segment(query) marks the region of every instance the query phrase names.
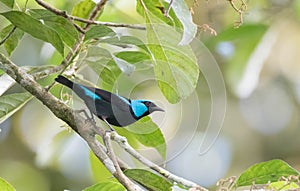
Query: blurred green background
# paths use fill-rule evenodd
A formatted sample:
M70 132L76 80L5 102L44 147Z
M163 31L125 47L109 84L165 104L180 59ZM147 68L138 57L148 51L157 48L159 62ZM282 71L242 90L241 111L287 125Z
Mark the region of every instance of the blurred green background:
M218 35L214 36L208 31L199 31L198 37L209 50L220 68L226 85L227 100L226 113L223 126L217 140L207 153L200 155L198 149L210 119L212 101L209 85L203 75L200 76L196 92L181 103L173 105L167 103L152 80L139 85L137 97L150 97L164 107L167 111L165 115L156 114L152 117L160 126L168 143L166 168L172 172L196 182L204 186L212 186L221 178L239 174L254 163L276 158L283 159L295 168L300 171L300 122L299 118L300 84L300 1L294 0L273 0L247 1L248 9L243 15L244 21L243 25L236 29L233 24L240 18L227 1L212 0L198 0L195 6L193 1L187 2L189 6L193 6L194 15L194 22L199 25L206 24L215 29ZM87 146L83 140L65 127L63 122L59 120L38 101L32 100L23 109L0 125L0 176L12 184L19 191L27 191L40 190L46 191L69 190L75 191L80 190L108 176L101 169L97 172L90 166L90 154ZM33 65L58 64L61 59L57 54L53 54L53 50L51 46L29 36L25 35L11 58L17 65ZM135 12L135 1L110 0L107 4L100 20L105 21L124 23L143 23L143 19ZM71 8L77 1L67 1L53 0L47 2L56 7L71 12ZM140 152L160 165L163 161L153 149L141 148ZM131 165L139 165L119 149L119 155ZM4 18L0 16L0 28L5 27L8 23ZM40 8L34 1L28 1L28 7ZM121 33L131 33L133 30L121 29L114 29ZM20 8L24 7L25 1L16 1ZM6 7L0 3L0 12L6 11ZM20 91L20 87L13 87L10 92ZM54 87L53 92L59 93ZM50 83L53 78L44 83ZM5 52L1 46L0 51Z

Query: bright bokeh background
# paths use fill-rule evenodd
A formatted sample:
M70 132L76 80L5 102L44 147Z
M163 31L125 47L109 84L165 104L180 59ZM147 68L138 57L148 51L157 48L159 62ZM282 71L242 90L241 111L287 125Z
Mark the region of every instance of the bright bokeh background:
M153 114L153 119L161 128L167 141L167 155L166 168L180 176L190 179L204 186L213 186L219 179L234 175L237 176L252 164L259 162L277 158L284 160L300 171L300 117L300 34L300 1L294 0L264 0L247 2L248 10L243 14L244 24L236 30L233 26L239 17L227 1L214 0L202 1L198 0L198 5L193 7L195 23L199 25L207 24L218 32L218 36L213 36L208 32L200 31L198 37L209 50L221 70L226 88L226 112L223 125L220 134L210 130L205 134L205 130L213 120L223 120L210 118L214 101L211 96L210 85L204 75L214 76L214 73L201 73L196 91L190 97L178 104L172 105L165 100L151 77L144 81L139 78L141 82L132 87L132 83L122 87L119 93L125 92L125 88L132 88L132 96L138 98L150 98L166 109L166 114L157 113ZM7 180L19 191L41 190L46 191L70 190L75 191L86 187L101 179L101 175L107 172L93 173L90 165L89 150L84 141L65 127L63 122L59 120L40 103L33 99L21 111L0 125L0 176ZM11 58L17 65L31 65L58 64L60 59L57 55L53 55L53 48L26 34ZM112 0L108 3L100 20L124 23L140 23L144 21L135 11L135 1ZM53 0L47 2L59 8L69 11L76 1L67 1ZM162 160L154 150L142 147L140 150L145 156L162 165ZM205 135L211 141L218 135L216 142L204 153L200 154L200 145ZM140 166L125 153L116 147L121 157L132 165ZM4 18L0 16L0 28L4 27L7 23ZM115 29L121 33L128 33L133 32L125 29ZM29 1L28 7L38 7L33 1ZM13 87L9 92L19 91L20 87ZM23 7L25 1L19 0L18 4ZM0 3L0 11L5 11L5 7ZM189 0L188 4L192 6L193 2Z

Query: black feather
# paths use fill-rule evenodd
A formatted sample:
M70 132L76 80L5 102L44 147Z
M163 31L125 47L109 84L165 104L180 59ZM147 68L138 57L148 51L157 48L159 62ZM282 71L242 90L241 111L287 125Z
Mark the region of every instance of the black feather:
M101 119L106 120L109 124L123 127L131 124L154 111L164 111L158 107L153 103L151 101L143 100L131 100L104 90L86 86L75 83L71 81L63 76L59 75L55 80L60 83L68 87L74 91L85 103L90 111ZM143 111L138 113L140 115L136 115L137 111ZM131 104L132 101L135 103Z

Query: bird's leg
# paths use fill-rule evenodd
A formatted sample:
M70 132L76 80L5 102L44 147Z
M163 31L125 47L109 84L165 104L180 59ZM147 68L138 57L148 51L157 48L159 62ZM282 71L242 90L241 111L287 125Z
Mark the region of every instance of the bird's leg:
M96 123L95 118L94 120L94 116L91 110L89 109L91 116L92 121Z
M85 117L86 115L87 120L90 120L94 122L95 123L96 123L92 112L90 111L92 110L89 110L91 115L91 117L90 117L85 109L80 109L82 110L76 110L76 112L80 114L80 113L84 113Z
M107 122L106 117L102 117L103 121L108 125L111 131L115 131L111 125Z

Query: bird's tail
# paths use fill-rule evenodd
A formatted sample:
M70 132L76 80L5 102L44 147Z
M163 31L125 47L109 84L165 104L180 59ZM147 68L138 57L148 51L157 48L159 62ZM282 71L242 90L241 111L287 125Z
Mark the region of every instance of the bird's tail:
M74 83L65 77L61 75L59 75L56 79L55 77L55 81L64 85L72 89L73 89Z

